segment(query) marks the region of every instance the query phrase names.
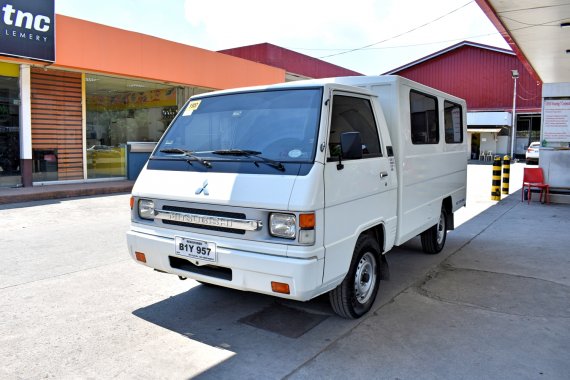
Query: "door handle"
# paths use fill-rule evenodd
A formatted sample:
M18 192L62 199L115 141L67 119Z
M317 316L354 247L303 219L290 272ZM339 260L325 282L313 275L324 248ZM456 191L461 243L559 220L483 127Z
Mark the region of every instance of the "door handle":
M382 179L388 176L388 172L381 172L380 174L380 178Z

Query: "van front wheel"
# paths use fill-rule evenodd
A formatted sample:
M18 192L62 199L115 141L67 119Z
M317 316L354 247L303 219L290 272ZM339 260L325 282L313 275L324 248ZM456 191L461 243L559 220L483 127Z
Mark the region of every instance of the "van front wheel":
M361 235L357 241L353 255L351 265L347 274L343 281L334 289L329 293L329 297L332 308L339 316L349 319L355 319L360 317L369 311L374 303L379 286L380 280L379 260L380 250L379 246L376 240L369 235Z
M421 239L422 247L424 252L430 254L436 254L440 252L443 248L445 244L446 240L447 230L447 215L446 211L442 207L438 224L435 225L422 233L421 234Z

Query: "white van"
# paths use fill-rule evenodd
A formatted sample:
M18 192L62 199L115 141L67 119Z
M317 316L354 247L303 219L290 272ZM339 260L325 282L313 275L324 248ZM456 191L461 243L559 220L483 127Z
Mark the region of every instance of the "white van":
M453 229L453 213L466 203L466 173L468 153L466 143L466 106L463 100L398 76L375 77L349 77L294 82L270 86L219 91L192 97L166 131L137 180L132 192L132 222L128 237L129 251L134 260L157 270L221 286L304 301L329 291L333 311L346 318L359 318L371 308L381 279L389 275L384 253L420 234L424 251L437 254L444 248L447 230Z

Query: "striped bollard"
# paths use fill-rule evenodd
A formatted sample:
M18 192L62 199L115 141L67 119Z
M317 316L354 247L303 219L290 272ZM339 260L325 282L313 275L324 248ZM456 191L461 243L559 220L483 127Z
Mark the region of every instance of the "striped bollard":
M496 201L501 201L501 194L500 190L501 186L501 159L498 155L494 160L493 164L492 179L491 196L491 200Z
M502 181L502 194L507 195L509 194L509 188L510 166L510 157L506 154L503 158L503 162Z

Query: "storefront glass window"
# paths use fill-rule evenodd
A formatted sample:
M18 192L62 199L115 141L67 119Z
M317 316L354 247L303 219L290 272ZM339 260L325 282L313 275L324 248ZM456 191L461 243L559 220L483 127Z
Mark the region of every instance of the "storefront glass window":
M177 102L177 88L161 84L123 79L94 75L86 75L86 82L87 124L86 129L87 157L87 178L127 177L126 166L127 142L157 142L178 111Z
M19 77L12 77L0 76L0 187L13 186L21 185L20 153L19 130Z

